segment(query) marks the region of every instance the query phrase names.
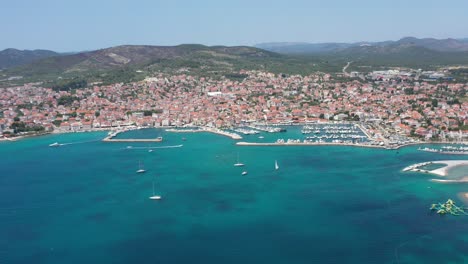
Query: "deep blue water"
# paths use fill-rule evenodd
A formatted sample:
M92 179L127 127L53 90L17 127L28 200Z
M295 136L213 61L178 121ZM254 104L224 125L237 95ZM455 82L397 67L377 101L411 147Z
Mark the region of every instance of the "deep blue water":
M453 198L458 205L463 203L457 195L461 192L468 192L468 185L432 183L428 174L404 173L400 169L414 163L433 160L458 159L463 157L417 151L417 146L391 150L328 146L239 147L233 140L222 136L205 133L180 134L154 130L131 131L125 137L164 137L163 143L107 143L99 141L106 133L61 134L0 143L0 263L272 263L468 263L468 217L438 216L428 210L430 204ZM149 200L153 181L163 199L158 201ZM272 141L277 137L287 138L289 134L298 132L294 129L286 133L265 135L265 140ZM181 148L155 148L152 153L145 148L184 144ZM146 174L135 174L140 160L145 165ZM73 143L56 148L48 147L52 142ZM238 156L246 166L242 168L233 167ZM280 170L274 171L274 160L279 162ZM244 169L249 175L240 176Z

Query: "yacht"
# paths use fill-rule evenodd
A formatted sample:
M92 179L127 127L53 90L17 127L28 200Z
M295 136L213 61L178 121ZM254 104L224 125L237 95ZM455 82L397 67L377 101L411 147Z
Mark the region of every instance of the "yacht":
M239 162L239 154L237 154L237 162L233 165L236 167L241 167L246 165L244 164Z
M149 199L154 200L160 200L162 197L159 195L155 195L155 191L154 182L153 180L153 195L149 197Z
M147 171L145 170L144 169L141 162L139 162L139 169L135 172L138 173L144 173Z

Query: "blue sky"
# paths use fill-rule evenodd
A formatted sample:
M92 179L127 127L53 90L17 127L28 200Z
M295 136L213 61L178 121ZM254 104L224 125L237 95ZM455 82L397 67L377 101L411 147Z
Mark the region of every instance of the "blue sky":
M17 0L13 1L1 0L0 19L0 29L1 35L0 50L7 48L30 49L49 49L62 52L88 50L126 44L171 45L186 43L198 43L208 45L251 45L264 42L344 42L396 40L405 36L445 38L468 38L468 0L448 0L442 1L424 0L354 0L350 1L338 0L305 0L271 1L241 0L232 1L214 0L195 0L191 1L171 0L164 1L154 0L135 0L131 1L117 0L39 0Z

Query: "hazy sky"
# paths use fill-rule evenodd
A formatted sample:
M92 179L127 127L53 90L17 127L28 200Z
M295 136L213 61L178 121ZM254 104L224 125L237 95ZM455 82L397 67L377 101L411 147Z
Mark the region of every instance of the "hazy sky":
M0 0L0 50L5 48L32 49L48 49L58 51L76 51L96 49L125 44L170 45L185 43L197 43L209 45L251 45L264 42L344 42L396 40L405 36L445 38L468 38L468 0L462 0L345 0L292 0L284 1L266 0L236 0L232 1L214 0L195 0L191 1L171 0L164 1L156 0L79 0L18 0L12 1Z

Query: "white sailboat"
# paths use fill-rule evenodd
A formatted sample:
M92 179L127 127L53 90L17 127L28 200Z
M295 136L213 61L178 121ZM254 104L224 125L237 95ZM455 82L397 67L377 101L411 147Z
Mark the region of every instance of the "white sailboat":
M241 167L246 165L244 164L239 162L239 153L237 153L237 162L233 165L236 167Z
M139 169L135 172L138 173L143 173L147 171L143 168L141 161L139 163Z
M279 168L279 166L276 159L275 162L275 170L278 170Z
M153 180L153 195L149 197L149 199L154 200L160 200L162 197L159 195L155 195L155 185Z

